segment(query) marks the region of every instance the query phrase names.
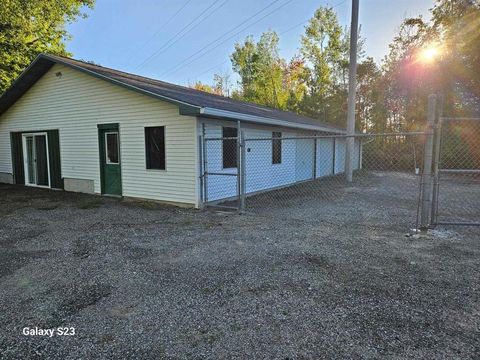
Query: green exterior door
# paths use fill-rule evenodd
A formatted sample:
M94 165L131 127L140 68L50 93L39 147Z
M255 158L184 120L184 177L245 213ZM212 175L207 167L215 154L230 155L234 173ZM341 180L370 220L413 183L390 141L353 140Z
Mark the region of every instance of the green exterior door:
M101 183L101 188L102 194L121 196L122 194L121 169L120 146L120 141L118 124L112 124L110 125L99 125L99 145L100 149Z

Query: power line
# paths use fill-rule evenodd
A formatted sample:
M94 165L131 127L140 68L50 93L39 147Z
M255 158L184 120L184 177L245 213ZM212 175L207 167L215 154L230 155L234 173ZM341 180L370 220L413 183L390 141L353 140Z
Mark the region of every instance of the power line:
M198 15L195 17L186 25L181 29L158 49L152 54L145 59L145 60L138 65L137 65L136 69L140 69L152 59L155 57L174 41L175 41L178 36L187 29L187 33L190 31L202 21L206 19L201 20L198 24L194 25L191 29L188 29L188 27L198 20L203 15L219 2L221 0L215 0ZM207 16L207 17L211 15L211 14ZM224 4L220 5L223 6Z
M285 30L278 34L278 35L282 35L289 32L298 27L307 23L311 18L308 19L297 24ZM341 5L347 1L348 0L344 0L340 2L331 7L333 9Z
M227 59L220 63L214 66L213 66L199 74L197 74L195 78L197 78L213 70L226 63L230 61L230 59Z
M230 59L227 59L216 65L208 68L208 69L203 71L195 76L195 78L197 78L221 66L230 61ZM308 19L303 21L283 31L278 34L279 36L289 32L298 27L307 23L311 18ZM345 3L348 0L344 0L336 4L331 7L333 9Z
M276 3L280 1L281 0L274 0L266 6L234 27L211 42L206 45L198 51L193 54L186 59L183 60L183 62L188 60L203 50L203 49L212 45L223 38L225 36L234 31L260 14Z
M194 29L204 21L206 20L212 15L226 4L229 0L224 0L220 5L211 12L204 18L199 22L196 24L186 32L182 34L182 35L169 45L161 51L158 55L165 52L166 51L171 47L174 45L184 37L191 31Z
M235 28L226 33L212 42L208 44L190 56L185 59L175 66L167 70L160 75L163 76L176 72L182 68L189 65L195 61L202 57L210 51L218 47L241 33L248 28L256 24L293 1L294 0L289 0L275 9L263 16L259 19L245 27L231 36L225 39L207 51L202 53L202 51L206 50L208 47L216 42L224 36L234 30ZM263 10L251 17L247 21L256 16ZM191 59L199 53L200 54L197 58ZM270 4L271 5L278 1L278 0ZM237 28L242 25L238 25ZM193 59L190 61L187 60Z
M154 38L174 19L192 0L187 0L165 23L164 21L163 25L153 34L139 47L137 51L141 50ZM135 52L130 56L133 57Z

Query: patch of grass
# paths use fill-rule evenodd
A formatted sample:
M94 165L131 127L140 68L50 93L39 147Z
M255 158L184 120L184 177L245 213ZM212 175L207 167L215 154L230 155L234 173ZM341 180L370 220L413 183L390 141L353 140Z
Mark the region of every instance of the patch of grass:
M100 207L103 203L103 201L101 198L93 197L92 198L84 199L81 200L76 203L75 206L80 209L92 209Z
M238 324L231 324L230 329L233 331L237 332L242 330L242 326Z
M48 211L56 209L60 205L56 204L45 204L36 207L37 210L43 210Z
M306 254L305 259L308 263L321 268L328 269L332 267L332 266L326 257L321 255L316 255Z
M392 258L392 259L396 264L404 266L409 264L410 263L407 259L397 255Z
M186 226L190 226L193 225L193 221L189 219L183 221L179 224Z
M217 341L217 337L214 335L209 335L207 338L207 342L211 345L212 345Z
M112 343L115 339L113 335L109 334L102 334L99 339L99 343L104 345Z
M137 207L137 208L141 208L147 210L158 210L159 208L159 203L158 203L154 201L145 200L141 200L135 199L136 200L128 199L124 200L126 205Z
M219 227L224 225L220 222L216 221L210 221L206 220L208 221L203 222L205 228L207 229L211 229Z
M211 294L215 292L215 289L214 289L210 287L205 287L201 289L201 293L206 294Z
M154 202L150 201L137 201L139 202L135 202L135 205L142 208L146 210L154 210L158 209L158 204Z

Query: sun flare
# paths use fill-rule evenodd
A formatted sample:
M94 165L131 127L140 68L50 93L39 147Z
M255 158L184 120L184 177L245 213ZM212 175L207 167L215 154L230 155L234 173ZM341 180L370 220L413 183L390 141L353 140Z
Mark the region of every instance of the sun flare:
M440 54L440 50L438 46L433 45L429 45L421 50L419 54L419 57L422 62L429 63L433 62Z

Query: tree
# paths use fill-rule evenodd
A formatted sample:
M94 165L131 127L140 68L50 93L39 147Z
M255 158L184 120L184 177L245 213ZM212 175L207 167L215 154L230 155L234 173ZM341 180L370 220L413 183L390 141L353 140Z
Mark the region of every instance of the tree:
M345 125L348 89L349 45L349 28L340 26L336 13L329 7L319 7L305 28L305 33L302 37L300 52L306 64L306 74L307 92L300 107L301 111L307 115L323 119L325 121L340 125ZM357 57L361 59L364 55L364 39L359 36Z
M191 88L209 93L218 95L222 95L221 93L221 89L216 88L211 86L212 85L205 84L200 81L196 81L195 84L188 86Z
M386 56L383 66L383 76L385 80L385 101L388 111L387 119L392 129L413 130L424 129L428 94L441 91L445 97L444 114L451 116L468 116L480 113L480 75L477 69L480 58L480 34L478 30L480 15L480 2L476 0L438 0L431 11L433 16L430 22L425 22L422 17L406 19L401 26L399 33L390 46L390 53ZM439 57L429 63L422 62L419 56L421 49L432 45L440 48Z
M372 128L378 127L378 123L384 122L384 117L379 115L383 109L378 107L382 100L380 97L380 92L382 88L381 79L382 75L380 70L377 65L371 57L369 57L363 62L359 64L358 63L357 72L356 112L356 129L368 133Z
M286 103L286 97L282 89L283 82L282 71L283 60L279 58L278 47L279 36L274 32L267 32L262 34L257 43L251 36L246 39L243 44L237 43L231 57L233 68L240 76L241 96L244 100L254 102L276 108L284 108Z
M333 68L339 64L341 60L342 42L342 28L339 24L336 14L332 8L319 7L305 28L305 33L301 39L301 46L300 51L307 64L307 81L308 91L302 105L302 111L308 115L313 116L317 116L326 112L327 108L327 99L330 94L334 83Z
M70 37L65 28L65 24L73 22L78 18L87 16L82 11L83 5L92 8L95 0L3 0L0 10L0 93L4 92L14 80L39 53L44 52L60 55L70 55L65 48L65 43Z
M305 61L298 56L294 56L287 65L287 63L282 61L283 71L283 87L287 93L287 100L285 105L285 109L291 111L300 112L300 107L304 97L307 92Z
M428 34L422 38L423 42L434 41L441 45L444 53L438 71L441 75L442 85L446 92L452 92L447 97L449 107L445 110L452 115L463 115L480 114L480 73L477 68L480 61L480 33L479 29L480 23L480 0L438 0L432 11L432 20L428 27Z
M230 90L231 86L230 79L230 75L227 71L222 73L215 73L213 77L215 93L228 97L230 96Z
M289 62L279 56L278 42L279 38L275 32L265 32L256 43L252 37L248 37L242 44L236 44L235 50L231 56L233 68L240 76L240 90L233 93L233 97L284 110L299 111L299 105L306 91L305 81L306 77L304 60L295 55Z

